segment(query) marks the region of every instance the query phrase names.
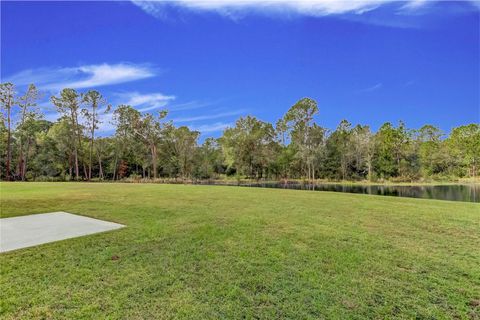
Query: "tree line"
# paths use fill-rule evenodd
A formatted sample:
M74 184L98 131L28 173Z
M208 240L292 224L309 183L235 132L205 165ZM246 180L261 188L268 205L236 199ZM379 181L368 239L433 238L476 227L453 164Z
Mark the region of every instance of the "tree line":
M65 89L49 99L60 115L56 121L47 121L37 105L40 95L35 85L31 85L21 94L17 94L14 84L3 82L0 86L0 102L2 110L0 125L0 179L5 180L40 181L149 179L170 178L193 179L215 179L228 177L258 179L301 179L417 181L427 179L455 179L465 177L476 177L480 153L480 125L476 123L455 127L447 136L436 126L425 125L419 129L409 129L402 121L397 125L386 122L374 133L368 125L354 125L343 119L334 130L326 129L314 121L319 111L316 100L308 98L299 99L274 125L251 116L240 117L233 126L224 130L221 138L207 138L199 144L200 133L185 126L176 126L166 119L167 111L163 110L155 114L140 112L128 104L112 108L98 91L92 90L80 93L70 88ZM108 137L97 137L96 133L105 112L110 114L116 132Z

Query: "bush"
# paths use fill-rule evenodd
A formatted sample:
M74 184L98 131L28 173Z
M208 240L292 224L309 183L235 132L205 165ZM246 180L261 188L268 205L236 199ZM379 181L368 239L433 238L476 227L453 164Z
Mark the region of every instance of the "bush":
M54 177L46 176L42 175L34 178L34 181L39 182L61 182L65 180L61 177Z
M128 178L124 179L127 182L133 182L137 183L141 182L142 178L142 176L138 174L133 173L131 174L130 174Z

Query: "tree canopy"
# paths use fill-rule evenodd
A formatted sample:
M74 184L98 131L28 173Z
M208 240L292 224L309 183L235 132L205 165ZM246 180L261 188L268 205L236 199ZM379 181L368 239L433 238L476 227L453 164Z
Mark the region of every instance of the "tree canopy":
M110 106L100 92L93 90L82 93L70 88L63 89L58 96L51 96L50 101L59 113L59 118L53 122L45 120L37 105L40 93L32 84L19 96L13 84L4 82L0 87L0 103L2 110L0 117L0 179L7 180L102 180L177 178L184 179L214 179L228 176L256 179L279 179L382 180L415 181L423 179L452 179L477 176L480 159L480 127L478 123L466 124L453 129L448 135L434 125L425 125L418 129L410 129L401 121L396 125L386 121L375 133L369 125L354 125L343 119L333 131L319 125L319 106L312 98L302 98L286 111L284 116L273 124L249 115L240 118L218 138L206 138L200 143L201 133L184 126L177 127L173 122L166 120L167 109L156 113L143 113L128 105ZM107 137L97 137L103 113L110 113L116 133Z

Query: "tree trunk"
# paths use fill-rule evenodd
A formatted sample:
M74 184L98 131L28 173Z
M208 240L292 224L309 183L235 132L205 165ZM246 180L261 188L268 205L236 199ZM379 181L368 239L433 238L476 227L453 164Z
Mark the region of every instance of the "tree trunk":
M372 179L372 168L371 161L368 161L368 180L371 181Z
M102 162L99 151L98 153L98 157L99 169L99 176L102 181L104 178L103 171Z
M77 147L75 146L74 150L74 154L75 170L75 179L78 180L79 180L79 171L78 156Z
M68 156L68 164L69 176L69 180L71 180L73 172L72 163L72 156L70 153Z
M87 167L85 163L85 161L82 161L84 175L87 179L88 178L88 174Z
M74 128L77 140L78 140L77 153L77 163L78 165L78 160L79 154L78 150L81 149L82 144L81 137L81 133L79 129L78 118L78 116L75 112L73 116L74 120ZM84 175L87 179L88 175L84 159L84 157L82 157L82 163ZM77 179L78 181L79 176L78 174Z
M10 114L11 107L9 106L7 106L7 118L8 124L7 143L7 150L6 169L6 179L7 181L11 180L10 176L10 172L11 152L11 112Z
M30 139L28 139L27 142L26 148L25 150L24 159L22 162L22 170L21 168L22 176L22 181L25 181L25 178L27 166L29 152L30 146Z
M95 123L95 108L93 108L92 123L91 139L90 144L90 150L89 161L89 165L88 180L92 179L91 178L92 170L92 163L93 145L94 141Z
M24 181L23 166L23 151L22 138L20 138L19 141L19 152L17 168L17 176L21 177L21 180Z
M25 169L26 165L23 163L27 160L25 159L24 160L23 147L23 135L21 135L19 141L19 151L18 170L18 174L21 178L22 181L25 181ZM27 108L27 104L21 107L22 111L21 122L20 127L24 127L23 126L25 122ZM29 137L27 137L27 141L30 141ZM26 158L27 154L25 157Z
M116 178L117 168L118 162L117 164L118 160L118 157L116 153L115 155L115 160L113 168L113 179L115 182Z
M158 178L157 177L157 157L156 152L157 154L157 149L155 144L151 144L152 161L153 175L154 179Z
M92 170L92 161L93 145L93 139L90 147L89 162L88 178L89 182L91 180Z
M71 114L71 117L73 129L73 135L72 140L74 148L74 154L75 174L75 180L78 180L79 178L79 173L78 154L77 138L78 132L76 126L76 120L75 115L73 109L70 110Z

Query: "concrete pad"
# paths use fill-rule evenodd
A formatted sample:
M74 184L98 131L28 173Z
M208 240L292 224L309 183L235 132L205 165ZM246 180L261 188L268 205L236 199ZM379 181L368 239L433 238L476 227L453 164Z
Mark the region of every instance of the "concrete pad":
M124 227L124 225L63 212L54 212L52 213L38 214L0 219L0 252L5 252L18 249L61 240L117 229Z

